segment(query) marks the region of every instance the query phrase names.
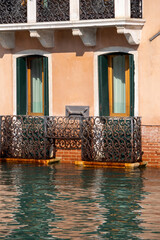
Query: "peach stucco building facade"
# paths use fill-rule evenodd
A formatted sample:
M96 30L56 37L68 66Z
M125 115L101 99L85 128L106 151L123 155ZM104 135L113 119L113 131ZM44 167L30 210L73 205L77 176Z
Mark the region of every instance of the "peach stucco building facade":
M143 0L142 13L142 19L128 18L127 13L122 17L118 16L118 12L114 20L107 19L106 23L102 20L98 20L98 24L95 20L89 20L83 21L83 26L81 26L80 20L74 20L74 7L70 13L73 18L68 25L54 24L48 25L38 24L36 30L36 24L33 19L23 27L23 22L18 28L18 24L1 24L0 29L0 33L3 39L3 32L14 32L15 41L14 46L7 49L1 46L0 47L0 115L17 115L16 84L17 71L16 62L17 57L38 56L44 56L48 58L48 73L49 95L49 115L60 116L65 116L65 106L89 106L89 115L94 116L99 115L99 96L98 73L98 56L106 54L121 53L134 55L134 116L142 116L142 140L143 160L147 161L150 166L160 166L160 82L159 78L160 74L160 36L158 33L160 30L160 0ZM54 44L50 48L49 44L43 47L37 36L39 30L54 30ZM92 34L88 33L89 39L87 44L83 38L84 33L79 32L86 27L88 32L92 30ZM122 5L119 11L124 12L123 7L127 8L130 1L126 0L122 0ZM70 10L74 2L70 1ZM45 42L51 36L46 36ZM127 39L128 35L134 40ZM32 7L27 3L28 9ZM96 33L93 31L96 27ZM115 9L116 13L119 10ZM89 21L94 24L88 23Z

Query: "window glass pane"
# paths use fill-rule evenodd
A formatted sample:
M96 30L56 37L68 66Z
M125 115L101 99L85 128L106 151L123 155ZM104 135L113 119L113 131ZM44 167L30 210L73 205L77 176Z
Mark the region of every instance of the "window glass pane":
M125 113L126 111L126 101L125 84L125 56L117 56L113 57L113 113Z
M36 58L31 60L31 112L34 113L43 113L43 109L42 94L42 59L40 58Z

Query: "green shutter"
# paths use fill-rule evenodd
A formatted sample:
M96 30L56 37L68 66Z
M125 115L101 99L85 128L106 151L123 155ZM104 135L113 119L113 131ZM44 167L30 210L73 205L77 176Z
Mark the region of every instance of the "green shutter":
M17 58L17 115L26 115L26 62L25 58Z
M130 116L134 116L134 59L133 55L129 55L129 60L130 76Z
M99 115L102 116L109 116L109 101L108 84L108 61L107 56L103 55L102 55L98 57L98 63L99 81Z
M45 117L47 115L49 115L49 96L48 92L49 94L48 79L48 59L47 57L43 57L44 71L44 113Z

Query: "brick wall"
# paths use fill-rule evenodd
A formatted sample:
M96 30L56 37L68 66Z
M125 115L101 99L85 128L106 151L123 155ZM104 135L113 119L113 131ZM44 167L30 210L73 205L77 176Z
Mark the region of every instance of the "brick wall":
M143 157L142 156L143 161L147 161L148 162L148 166L159 167L160 167L160 125L156 126L142 126L142 151L144 152Z
M81 150L57 150L56 155L56 157L61 157L62 161L61 159L61 162L66 161L64 162L74 163L76 161L81 161Z

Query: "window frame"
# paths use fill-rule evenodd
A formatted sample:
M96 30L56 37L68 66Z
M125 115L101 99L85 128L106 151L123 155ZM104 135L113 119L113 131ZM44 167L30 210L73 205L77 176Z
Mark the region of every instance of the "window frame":
M28 106L27 101L27 58L30 57L41 57L43 58L44 78L44 116L54 115L52 113L52 73L52 59L50 54L49 53L45 53L42 51L31 50L33 51L25 51L20 53L13 56L13 61L14 65L13 72L13 114L16 115L29 115L27 110Z
M109 103L109 116L119 117L123 117L130 116L130 73L129 60L129 56L130 55L121 53L122 54L115 54L109 55L107 56L108 60L108 85ZM125 113L114 113L113 110L113 70L113 57L118 56L119 56L121 55L125 56L125 83L126 101L126 109Z

